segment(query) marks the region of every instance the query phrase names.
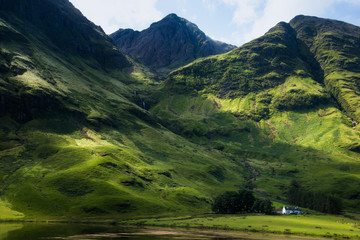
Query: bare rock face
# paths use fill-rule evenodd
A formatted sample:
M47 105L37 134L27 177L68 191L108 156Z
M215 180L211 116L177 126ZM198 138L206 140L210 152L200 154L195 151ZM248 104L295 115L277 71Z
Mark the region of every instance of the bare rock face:
M124 53L129 55L155 70L163 69L167 72L184 65L198 58L227 52L235 48L235 46L213 40L207 36L194 24L183 18L178 17L176 14L170 14L160 21L152 24L149 28L140 32L129 29L120 29L116 32L110 35L118 49Z

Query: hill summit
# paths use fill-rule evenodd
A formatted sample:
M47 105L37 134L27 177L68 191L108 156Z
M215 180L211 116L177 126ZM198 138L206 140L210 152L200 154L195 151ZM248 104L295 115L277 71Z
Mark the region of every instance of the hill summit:
M198 60L169 74L168 79L168 86L177 93L190 92L196 90L208 94L213 94L222 99L234 99L255 94L259 96L254 107L265 103L266 113L273 108L282 109L298 109L321 104L329 101L329 97L333 96L339 104L356 123L360 121L359 73L360 37L359 39L360 28L340 21L299 15L288 23L280 22L263 36L252 41L224 55L213 56ZM264 112L263 107L246 112L257 115ZM267 100L262 100L264 92Z
M193 23L174 14L170 14L158 22L154 23L147 29L140 32L129 29L121 29L110 35L114 41L119 50L128 55L136 59L159 72L167 73L177 68L185 65L198 58L227 52L235 48L235 46L214 40L207 36Z

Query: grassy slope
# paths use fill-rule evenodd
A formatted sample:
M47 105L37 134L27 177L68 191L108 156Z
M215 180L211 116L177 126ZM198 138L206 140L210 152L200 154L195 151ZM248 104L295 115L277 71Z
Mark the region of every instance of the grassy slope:
M360 133L352 125L352 120L340 110L327 92L327 87L322 81L320 68L305 45L296 39L296 34L288 24L281 23L264 36L226 54L198 60L193 63L170 74L167 81L167 90L158 105L152 108L152 112L160 117L170 129L208 147L218 149L249 164L252 178L248 184L253 185L258 193L284 200L288 184L295 178L301 181L304 187L317 191L323 191L336 194L343 198L347 209L358 209L360 176L359 153L347 150L360 141Z
M238 166L217 153L208 153L204 148L200 148L173 134L165 129L152 127L139 121L135 130L116 129L120 132L114 133L114 129L102 129L101 135L87 129L84 138L84 128L76 130L70 133L56 132L52 128L46 129L38 125L45 125L62 124L57 120L33 120L18 130L17 137L26 136L26 140L32 143L16 147L2 152L3 160L10 160L18 150L17 160L21 167L11 174L5 173L2 189L5 199L9 199L14 209L20 209L28 216L40 215L45 216L114 215L138 215L159 214L165 212L178 212L201 211L205 210L210 197L220 190L219 188L233 187L233 182L241 183L241 176L233 174L242 171L242 166ZM219 187L219 181L208 172L210 168L219 165L219 158L223 169L232 169L223 171L235 177L226 177Z
M324 89L301 55L296 55L298 47L291 45L283 31L291 31L286 24L282 24L269 33L270 37L259 49L249 44L250 53L238 53L241 49L228 54L209 58L204 61L219 60L220 64L217 73L223 80L220 85L196 92L184 90L168 83L169 94L164 91L159 103L151 109L152 114L138 107L144 101L151 105L156 101L152 88L157 89L156 83L147 78L139 66L133 74L106 68L97 60L63 52L47 36L31 24L12 16L1 20L1 33L12 38L3 38L0 44L2 54L1 63L1 93L3 97L2 111L8 113L1 118L0 147L0 187L2 219L18 218L23 214L27 217L55 217L118 216L161 215L175 213L192 213L209 211L211 199L223 191L236 189L246 186L255 188L257 194L283 200L287 184L295 177L300 178L306 187L334 192L348 199L345 206L349 209L358 209L359 155L341 148L347 144L359 141L359 134L347 125L349 120L331 102L324 104L329 98ZM222 65L232 61L241 63L237 55L246 54L245 60L249 57L251 80L247 84L252 87L250 92L238 92L230 88L229 92L222 92L223 87L233 80L228 76L236 76L236 69L230 74L222 73ZM271 54L273 50L282 52L286 48L292 49L295 59L288 62L286 51L274 63ZM269 72L258 74L264 60ZM266 80L265 91L261 90L261 81L269 78L275 82ZM284 44L274 45L273 41L283 37ZM305 99L307 110L301 110L302 102L297 99ZM160 126L154 114L160 117L160 122L174 132ZM267 51L266 59L261 59L262 47ZM240 79L248 74L240 71ZM285 69L291 69L290 74L284 74ZM202 68L202 61L194 62ZM205 76L202 81L213 80ZM250 51L259 51L254 56Z
M341 105L356 123L360 121L360 112L359 108L360 104L359 82L360 76L359 67L360 61L359 57L360 51L359 47L360 40L359 35L360 31L359 27L342 22L326 19L321 19L314 17L310 17L298 16L290 22L291 26L297 31L298 38L306 44L320 65L324 73L324 81L327 88L336 98Z
M0 119L0 208L2 220L24 217L33 218L65 217L162 215L177 212L201 212L209 210L209 202L219 192L243 184L246 172L243 165L234 161L218 151L193 144L156 123L156 118L136 105L144 101L151 104L151 88L157 88L156 83L148 79L138 65L133 74L103 68L95 59L87 58L61 51L53 42L34 25L14 16L7 15L7 20L1 19L1 30L4 37L0 44L1 50L7 57L1 58L3 70L1 74L2 117Z
M153 111L165 118L170 120L169 128L177 129L179 133L189 137L192 141L200 143L210 148L218 149L241 161L244 157L255 170L252 171L258 176L255 185L256 190L276 198L284 199L286 188L292 179L297 178L308 188L321 191L331 192L350 200L346 200L346 208L359 208L357 197L359 180L359 154L349 151L342 147L360 140L360 133L347 125L347 116L332 105L323 105L307 111L275 111L270 118L259 122L245 121L236 117L237 113L234 109L234 115L216 106L223 106L226 110L226 104L222 105L220 99L216 99L218 104L214 104L215 98L211 96L205 100L201 97L191 97L179 95L170 98L172 104L168 105L166 97ZM245 101L241 99L237 102ZM180 102L185 104L175 104Z

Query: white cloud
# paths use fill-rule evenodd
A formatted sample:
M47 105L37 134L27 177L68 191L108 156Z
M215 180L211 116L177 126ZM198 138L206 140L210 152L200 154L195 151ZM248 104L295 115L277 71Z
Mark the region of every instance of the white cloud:
M260 13L258 7L262 4L263 0L243 0L245 1L240 1L234 14L233 21L238 24L241 25L248 24L252 22L257 19Z
M217 0L202 0L203 5L208 9L210 13L212 13L216 12L217 6Z
M239 26L251 23L257 19L261 11L261 8L260 8L263 4L265 0L218 0L221 2L234 7L235 8L233 17L232 21Z
M141 30L148 27L150 23L160 20L163 15L160 11L156 9L155 5L158 0L133 0L129 1L121 0L70 0L76 8L80 9L85 16L96 24L101 26L107 34L114 32L120 28L131 28Z
M248 41L260 36L267 32L270 28L274 26L279 22L283 21L288 22L294 17L299 14L310 15L315 15L320 17L326 12L328 8L334 1L334 0L276 0L267 0L266 4L264 8L262 16L256 19L253 23L251 31L245 35L245 40Z
M334 0L337 2L343 2L352 4L360 6L360 1L358 0Z
M278 23L282 21L289 22L294 17L301 14L306 15L312 15L320 17L326 17L326 13L329 12L334 5L334 3L346 3L360 6L360 0L219 0L220 2L234 7L233 16L233 23L237 24L237 29L233 32L233 37L235 37L240 44L261 36Z

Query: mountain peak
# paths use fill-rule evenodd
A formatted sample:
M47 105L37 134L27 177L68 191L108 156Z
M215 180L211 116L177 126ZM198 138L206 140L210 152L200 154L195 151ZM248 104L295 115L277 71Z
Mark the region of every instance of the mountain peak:
M354 37L358 37L359 31L359 27L345 22L331 19L315 17L316 16L309 16L299 15L295 17L290 21L290 25L294 28L299 30L302 29L316 29L321 33L325 33L329 31L333 32L337 32L339 34L348 34Z
M149 28L152 28L161 26L165 24L175 24L173 23L179 24L176 26L180 26L182 22L189 23L190 23L189 21L185 19L180 17L176 14L174 13L170 13L172 14L169 14L160 20L151 24Z
M149 28L140 32L136 32L132 30L126 32L120 30L110 35L113 39L116 45L122 52L135 58L149 67L166 74L172 70L185 65L198 58L223 53L232 50L235 46L212 40L193 23L172 13L161 20L152 24Z
M166 19L179 19L180 18L177 14L173 13L168 14L165 18L164 16L163 20Z
M283 31L287 32L291 31L292 32L294 31L290 25L289 23L283 22L279 22L279 23L270 29L267 33L269 33L277 31Z

